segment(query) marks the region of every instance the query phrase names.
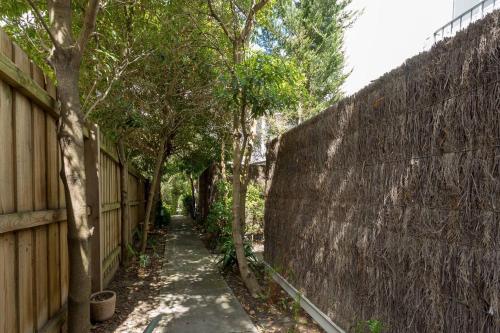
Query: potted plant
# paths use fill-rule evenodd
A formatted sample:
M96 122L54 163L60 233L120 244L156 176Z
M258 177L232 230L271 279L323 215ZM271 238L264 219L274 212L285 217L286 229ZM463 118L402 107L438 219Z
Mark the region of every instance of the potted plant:
M115 311L116 299L116 294L114 291L106 290L92 294L90 299L91 313L91 317L93 321L104 321L112 317Z

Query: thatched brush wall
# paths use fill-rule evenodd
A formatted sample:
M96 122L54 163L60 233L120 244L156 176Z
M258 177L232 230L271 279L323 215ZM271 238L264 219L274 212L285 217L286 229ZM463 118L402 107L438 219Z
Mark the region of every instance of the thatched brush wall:
M500 332L500 24L500 14L495 12L452 39L439 43L430 51L410 59L402 66L385 75L363 90L270 143L268 154L268 185L265 218L265 260L284 274L300 290L335 321L349 331L361 320L378 319L392 332Z

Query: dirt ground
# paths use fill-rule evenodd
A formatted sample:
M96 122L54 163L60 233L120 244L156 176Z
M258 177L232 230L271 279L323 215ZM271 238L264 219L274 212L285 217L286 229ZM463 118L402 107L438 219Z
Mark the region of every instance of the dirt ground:
M100 323L94 323L91 333L109 333L113 332L142 333L148 324L152 315L161 300L155 297L158 293L158 288L161 288L162 282L162 278L161 273L164 260L163 256L165 244L165 239L166 231L162 230L153 230L150 234L150 240L147 252L149 261L146 265L137 258L131 262L130 266L125 269L121 267L107 289L115 291L117 295L116 311L114 316L107 321Z
M258 273L258 278L264 293L262 298L256 299L251 296L240 278L239 273L232 271L224 273L224 278L260 332L267 333L315 333L324 332L311 318L311 317L300 308L299 304L288 295L272 278L261 269Z

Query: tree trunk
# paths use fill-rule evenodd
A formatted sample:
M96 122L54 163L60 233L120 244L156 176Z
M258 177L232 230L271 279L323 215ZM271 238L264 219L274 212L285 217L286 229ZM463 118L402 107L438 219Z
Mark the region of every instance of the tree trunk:
M221 148L221 159L220 163L221 177L224 182L227 181L226 173L226 169L225 152L225 138L224 136L222 141Z
M160 148L157 155L153 176L152 183L150 187L146 207L146 209L143 230L141 244L141 253L145 253L147 244L147 240L149 228L149 223L150 219L156 192L160 179L161 168L165 160L167 154L166 149L169 143L167 138Z
M191 216L194 220L196 213L196 196L194 182L192 174L190 172L189 177L191 189L192 203L192 205L191 210L192 208L191 215Z
M79 64L75 64L69 55L57 53L57 61L55 67L58 84L58 97L61 103L61 116L59 120L58 137L61 150L62 167L61 174L65 192L68 230L67 234L68 242L69 268L68 323L68 332L88 332L90 328L90 299L91 289L90 266L90 239L91 233L88 223L87 214L85 169L84 158L84 141L83 130L84 122L82 113L78 86L79 70Z
M128 194L128 164L127 157L125 151L125 147L122 138L118 142L118 148L120 164L121 205L121 262L122 266L126 266L129 260L128 251L130 225L129 221L130 217L129 209Z
M245 217L241 215L242 211L241 206L241 200L237 200L241 197L241 165L242 159L240 126L239 125L238 115L234 113L233 130L234 139L233 146L233 176L232 180L233 190L233 196L232 211L233 215L232 224L232 234L236 252L237 259L241 277L247 288L253 297L257 298L261 290L255 276L249 266L244 251L244 247L241 226L241 219Z
M155 191L154 199L152 207L152 211L150 217L150 225L155 223L156 213L157 206L159 201L161 201L161 180L163 177L163 175L160 170L160 174L158 176L159 181L158 179L157 185Z

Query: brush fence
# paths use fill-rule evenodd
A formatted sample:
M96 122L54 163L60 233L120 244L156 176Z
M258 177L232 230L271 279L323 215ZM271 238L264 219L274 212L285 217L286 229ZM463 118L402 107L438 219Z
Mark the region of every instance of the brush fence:
M56 134L58 114L55 104L56 89L39 68L32 63L25 53L0 30L0 332L58 332L63 325L68 294L68 262L66 208L63 186L59 177L60 155ZM100 179L101 187L95 197L102 197L101 214L97 220L103 230L92 238L102 253L98 267L93 274L100 274L95 280L101 283L92 287L99 290L110 280L118 264L120 241L120 191L119 166L113 146L103 138L98 160L101 171ZM143 218L144 194L144 180L134 172L129 175L130 189L131 231ZM89 206L89 211L100 211Z
M265 211L265 260L345 330L354 331L361 320L380 320L389 332L500 332L500 14L496 12L453 37L439 43L432 50L415 56L351 97L343 100L314 118L289 131L269 144L267 196Z

